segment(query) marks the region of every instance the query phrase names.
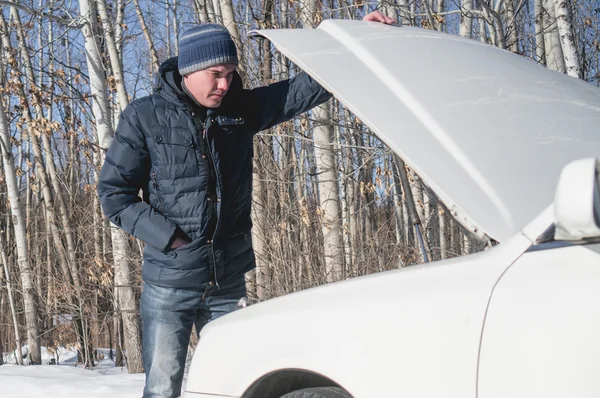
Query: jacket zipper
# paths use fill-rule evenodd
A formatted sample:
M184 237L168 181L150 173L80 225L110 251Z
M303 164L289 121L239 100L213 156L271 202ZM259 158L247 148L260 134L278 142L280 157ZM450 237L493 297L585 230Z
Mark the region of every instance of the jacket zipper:
M156 172L152 169L151 176L151 177L156 196L158 200L159 205L159 209L158 209L161 214L165 215L164 212L165 208L164 203L162 197L160 193L159 185L158 184Z
M211 212L213 213L216 220L216 224L218 225L218 220L216 206L216 201L213 195L216 196L217 178L212 151L211 152L207 134L207 130L203 129L202 139L205 140L206 148L208 154L209 166L211 175L214 176L214 190L215 191L211 190L209 200L211 207ZM214 250L213 242L216 235L216 230L217 226L215 224L215 229L211 240L209 244L212 257L213 261L212 263L214 283L217 288L220 288L218 282L217 278L216 257Z
M200 138L201 142L200 148L203 156L207 155L208 164L209 170L210 180L214 180L215 187L213 188L216 190L217 179L214 167L214 161L207 137L207 131L202 121L197 118L196 114L192 110L192 118L197 130L201 127L202 134ZM214 250L213 243L216 233L216 225L211 239L207 240L212 259L210 266L209 272L212 276L213 280L211 281L218 289L219 286L217 278L216 257ZM211 206L210 213L216 219L217 217L215 205L213 198L214 193L212 187L211 187L207 201L209 202L209 206Z

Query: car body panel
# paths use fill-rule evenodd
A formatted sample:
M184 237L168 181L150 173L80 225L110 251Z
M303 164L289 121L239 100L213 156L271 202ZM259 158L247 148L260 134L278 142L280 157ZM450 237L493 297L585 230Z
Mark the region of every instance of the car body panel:
M526 253L510 267L495 288L486 319L482 341L478 392L478 398L585 397L597 397L600 393L600 341L600 322L600 244L574 246Z
M465 227L481 237L487 236L499 241L514 235L552 203L560 171L569 161L600 154L600 89L580 80L549 70L521 56L471 40L428 30L354 21L326 20L315 30L291 29L264 30L256 32L269 39L280 51L313 77L365 122L379 137L417 172Z
M480 254L357 278L285 296L243 309L212 322L202 330L197 354L193 358L190 374L199 375L188 379L187 390L240 397L257 380L269 373L282 369L303 369L318 373L338 383L356 398L389 398L389 390L410 398L441 396L475 397L478 349L487 303L493 287L505 269L533 243L521 234L505 243Z

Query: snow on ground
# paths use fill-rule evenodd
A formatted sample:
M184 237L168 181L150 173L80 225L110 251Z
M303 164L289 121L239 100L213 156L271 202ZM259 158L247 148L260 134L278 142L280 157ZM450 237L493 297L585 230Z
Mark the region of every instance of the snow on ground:
M0 366L0 398L69 398L73 397L94 398L141 398L145 379L143 374L128 374L126 368L115 367L113 361L108 358L108 350L98 350L105 351L105 360L101 360L97 366L90 370L75 366L76 354L72 351L62 349L59 358L59 365L20 366L10 364ZM44 349L42 359L47 364L52 355ZM14 364L14 354L6 358Z

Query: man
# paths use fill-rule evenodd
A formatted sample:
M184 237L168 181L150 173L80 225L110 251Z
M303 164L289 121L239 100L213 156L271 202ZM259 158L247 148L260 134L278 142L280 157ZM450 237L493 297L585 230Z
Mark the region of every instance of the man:
M180 394L189 340L193 324L199 332L206 323L235 309L239 300L246 295L244 274L255 266L250 233L253 142L254 134L290 119L328 100L331 96L304 72L291 79L251 90L244 90L236 70L238 59L234 42L226 29L221 25L205 24L192 27L181 36L179 56L168 60L159 69L153 94L132 102L122 113L113 142L108 152L99 180L98 189L103 209L112 222L146 243L142 274L145 283L141 299L143 334L143 358L146 377L144 397L176 397ZM392 23L391 19L377 12L366 15L365 20ZM138 195L140 188L143 192L143 201Z

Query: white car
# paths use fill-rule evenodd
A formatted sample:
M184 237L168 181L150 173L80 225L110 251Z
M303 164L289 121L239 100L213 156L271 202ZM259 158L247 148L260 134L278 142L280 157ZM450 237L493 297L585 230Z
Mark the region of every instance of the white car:
M600 88L547 69L530 60L478 42L428 30L354 21L326 20L315 30L298 29L257 31L285 55L324 86L365 123L421 177L466 228L491 245L482 253L348 280L270 300L224 316L203 329L189 373L185 397L303 398L417 398L600 397L600 154Z

